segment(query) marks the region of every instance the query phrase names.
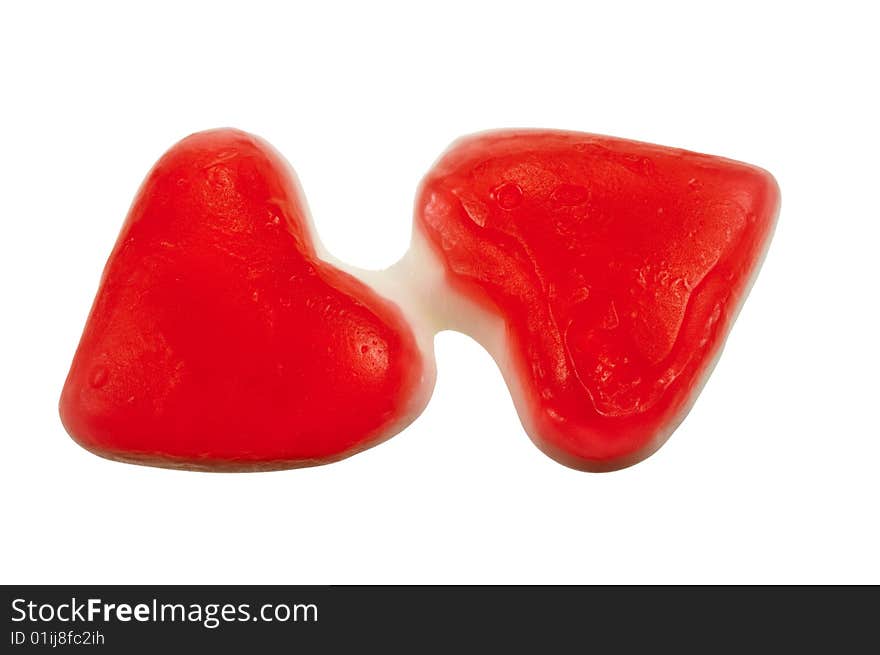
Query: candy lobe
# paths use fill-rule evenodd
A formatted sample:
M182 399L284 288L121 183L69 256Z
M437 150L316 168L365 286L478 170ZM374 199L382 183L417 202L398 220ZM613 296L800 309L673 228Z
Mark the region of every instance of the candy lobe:
M505 359L512 361L505 373L527 430L542 449L569 465L590 470L614 469L636 462L659 447L689 407L716 357L769 239L778 206L778 190L771 176L761 169L719 158L608 137L551 131L501 131L457 141L425 178L417 205L416 224L443 265L450 290L475 302L485 315L501 316L506 326Z

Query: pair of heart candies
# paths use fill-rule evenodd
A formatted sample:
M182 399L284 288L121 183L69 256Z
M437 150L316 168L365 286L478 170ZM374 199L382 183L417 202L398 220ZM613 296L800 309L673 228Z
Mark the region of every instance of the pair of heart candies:
M652 454L683 419L715 362L768 246L779 204L778 188L771 174L751 165L677 149L590 134L549 130L501 130L457 140L428 172L417 193L411 249L386 271L361 271L332 259L317 240L294 172L267 142L238 130L222 129L193 134L172 147L153 167L139 191L107 264L60 399L60 413L65 429L85 448L110 459L184 469L244 471L288 468L332 462L384 441L414 420L426 406L435 382L433 335L446 328L462 331L480 342L498 362L526 432L545 453L571 467L599 472L628 466Z

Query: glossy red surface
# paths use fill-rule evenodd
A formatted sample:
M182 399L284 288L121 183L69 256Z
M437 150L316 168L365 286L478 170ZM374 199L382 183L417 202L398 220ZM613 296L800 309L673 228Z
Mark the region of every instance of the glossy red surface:
M675 149L580 133L519 130L482 134L457 142L425 178L417 204L416 221L445 266L450 285L505 321L514 370L513 386L519 388L524 422L538 445L565 464L592 470L617 469L647 456L662 443L690 405L721 346L771 234L779 200L776 183L768 172L745 164Z
M236 130L217 130L189 136L161 157L140 189L104 271L99 290L62 393L60 409L65 428L82 446L108 457L169 466L240 469L296 466L338 459L386 437L409 418L424 365L410 329L398 309L352 277L317 259L306 225L304 203L286 163L264 142Z

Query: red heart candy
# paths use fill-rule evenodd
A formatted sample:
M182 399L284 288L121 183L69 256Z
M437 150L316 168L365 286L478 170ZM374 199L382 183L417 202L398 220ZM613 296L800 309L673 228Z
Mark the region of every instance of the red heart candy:
M104 271L101 284L62 393L60 411L65 428L84 447L108 458L174 467L240 470L300 466L336 460L368 447L402 429L425 405L433 378L398 307L317 256L304 204L293 173L269 144L237 130L218 130L191 135L168 151L152 169L137 196Z
M503 321L503 343L486 343L501 364L528 433L543 450L567 465L590 470L609 470L632 464L656 450L684 417L712 366L769 242L779 202L778 189L770 174L754 166L676 149L587 134L554 131L512 130L473 136L457 142L425 177L417 205L416 225L445 269L447 281L455 295L478 308L474 317L457 320L465 331L480 332L481 325L496 319Z

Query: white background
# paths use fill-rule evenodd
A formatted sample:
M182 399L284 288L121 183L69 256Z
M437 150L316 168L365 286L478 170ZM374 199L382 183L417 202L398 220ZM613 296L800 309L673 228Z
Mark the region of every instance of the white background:
M0 427L2 438L0 580L4 583L302 583L880 582L880 431L878 427L878 181L877 22L864 3L710 3L446 2L438 3L315 3L311 9L255 3L142 3L138 9L88 3L8 3L0 12L0 283L2 287ZM375 449L326 467L261 474L200 474L124 465L92 456L67 437L57 416L57 399L108 254L142 176L165 149L190 132L228 124L257 133L275 145L297 168L322 240L334 254L356 265L381 269L395 261L407 247L415 185L446 145L460 134L501 126L554 127L616 135L717 154L761 165L775 174L782 190L782 214L766 263L713 375L689 417L661 451L633 468L611 474L588 474L566 469L540 453L522 431L499 373L487 354L462 334L441 333L436 342L439 376L432 403L414 426Z

